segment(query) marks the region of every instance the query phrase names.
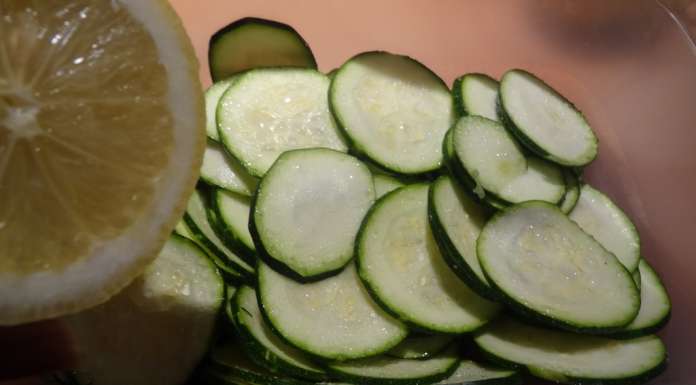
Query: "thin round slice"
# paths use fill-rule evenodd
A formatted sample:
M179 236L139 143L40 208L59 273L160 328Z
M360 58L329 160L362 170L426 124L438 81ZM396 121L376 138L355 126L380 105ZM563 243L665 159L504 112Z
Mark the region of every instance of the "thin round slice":
M220 137L228 152L238 159L251 175L260 177L264 175L281 153L289 150L305 148L324 147L346 152L347 148L329 110L327 96L330 80L323 74L314 70L293 68L253 69L241 75L222 97L218 106L217 120Z
M204 108L195 54L177 16L166 2L150 0L95 1L83 0L60 0L32 2L3 1L0 37L0 217L0 325L14 325L69 314L102 303L129 284L155 258L181 214L198 174L204 143Z
M480 266L476 251L476 241L487 219L486 212L457 186L449 176L442 176L430 185L428 209L429 223L441 254L452 270L472 289L482 296L489 299L497 299L494 291L490 286Z
M564 196L559 204L559 207L564 214L568 214L573 211L579 199L580 193L580 186L579 177L573 172L567 169L563 169L563 173L566 189Z
M212 339L217 317L224 298L224 286L216 268L201 249L188 239L174 235L166 243L159 256L142 275L119 294L104 304L61 320L66 325L78 358L77 370L81 377L88 379L85 383L97 385L162 385L183 384L207 351Z
M433 385L518 385L522 384L522 378L517 371L513 370L497 368L481 364L474 361L466 360L462 360L454 372L449 377Z
M660 339L653 335L631 340L617 340L601 337L583 335L539 328L514 321L506 318L495 322L483 332L475 337L474 341L483 352L495 361L526 368L532 375L556 382L569 384L608 383L645 383L662 372L666 365L666 350Z
M417 335L411 335L387 353L387 355L398 358L409 359L425 359L430 358L439 353L452 343L454 339L452 336L448 335Z
M354 242L364 216L374 201L374 184L369 169L356 158L337 151L319 148L285 152L267 173L259 186L252 211L253 221L250 227L260 257L273 267L297 280L315 280L338 273L353 256Z
M576 205L569 215L570 219L577 223L584 231L593 237L604 247L615 255L629 271L636 271L640 260L640 239L636 227L622 210L608 197L586 183L581 187L579 199Z
M212 349L209 355L209 362L200 371L204 379L203 383L213 385L241 385L312 385L315 383L272 373L257 365L244 355L243 349L242 351L235 341L229 341Z
M543 158L567 166L582 166L591 162L597 156L598 142L596 136L580 111L570 102L540 79L528 72L518 69L507 71L501 78L499 96L499 116L506 126L523 144Z
M389 350L402 341L407 335L406 327L383 311L370 297L361 284L354 265L350 264L339 274L315 283L301 284L276 272L261 262L258 267L258 291L262 310L273 328L287 341L296 347L315 356L333 360L355 359L380 354Z
M215 212L216 222L218 232L225 243L231 250L239 254L255 259L256 249L251 235L249 231L249 220L251 208L251 198L219 189L217 189L212 192L211 202L212 208Z
M208 184L222 188L242 195L251 196L255 190L258 182L258 179L249 175L244 167L235 159L225 152L224 148L219 143L209 140L203 157L203 162L200 172L200 179Z
M479 186L502 200L512 203L517 203L530 200L542 200L556 204L563 198L565 191L565 184L560 167L534 157L527 158L515 140L500 123L478 116L464 116L453 126L451 139L455 157L468 179L462 182L471 186Z
M329 97L332 110L339 124L351 142L353 150L367 157L385 169L402 174L419 174L436 170L442 165L442 139L452 123L454 116L450 92L442 80L425 66L409 57L382 52L367 52L355 56L342 65L332 80Z
M380 199L373 207L365 218L356 245L358 270L361 278L368 290L379 303L394 316L420 329L443 333L461 333L470 332L480 327L497 314L498 305L481 298L459 279L446 263L439 251L428 224L428 184L414 184L402 188Z
M447 378L456 369L459 362L456 345L430 359L422 360L405 359L386 356L380 356L345 362L332 363L327 366L330 372L341 379L352 383L364 385L406 385L429 384Z
M233 75L232 77L219 81L210 86L205 92L206 123L206 131L208 138L214 141L219 141L219 137L217 125L217 120L216 116L218 103L224 93L237 78Z
M515 205L495 215L484 227L477 241L477 252L481 266L490 284L498 289L501 295L512 308L521 314L554 326L589 333L604 333L619 330L634 319L640 307L640 295L630 274L614 256L561 212L556 206L541 201L534 201Z
M454 81L452 89L455 109L460 116L469 115L475 115L484 117L493 120L498 120L497 112L498 82L494 79L487 75L478 73L469 73L458 78Z
M244 344L244 349L250 359L271 372L296 377L319 381L327 378L325 371L320 367L309 360L304 353L288 345L274 333L264 319L258 305L256 292L252 287L242 286L238 290L233 302L233 312L239 334Z
M671 310L671 302L669 296L658 275L643 258L639 264L639 268L641 283L641 307L639 313L633 321L621 331L613 335L614 338L633 338L657 332L664 327L670 318Z
M216 32L210 39L208 53L210 72L214 81L220 80L242 71L254 68L288 66L306 67L316 69L317 65L312 52L306 42L295 29L286 24L275 21L251 17L247 17L235 21Z
M375 188L376 198L380 198L390 192L404 186L404 183L398 179L392 176L380 173L374 172L373 170L373 179Z
M251 263L253 261L247 261L227 248L217 235L208 219L208 214L209 206L203 192L196 190L192 195L189 200L186 213L184 218L186 223L196 240L215 256L215 262L220 266L228 266L233 270L237 272L251 280L254 274L254 268Z

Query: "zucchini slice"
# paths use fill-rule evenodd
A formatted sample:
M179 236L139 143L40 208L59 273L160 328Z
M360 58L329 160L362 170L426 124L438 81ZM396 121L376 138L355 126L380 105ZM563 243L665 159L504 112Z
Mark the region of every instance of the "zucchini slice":
M505 125L523 144L543 158L565 166L582 166L591 162L597 155L598 141L594 133L582 114L574 105L553 89L531 73L518 69L507 71L501 78L499 96L499 118Z
M485 225L477 241L477 252L481 266L491 286L496 287L505 301L517 312L549 325L586 333L606 333L620 330L635 318L640 307L640 296L632 277L615 256L605 249L601 245L566 216L555 206L544 202L534 201L516 205L498 213Z
M237 20L218 31L210 38L208 53L210 71L213 81L224 79L234 74L251 68L289 66L304 67L316 69L317 65L311 49L299 33L289 25L275 21L250 17Z
M213 84L206 90L204 95L205 99L206 115L206 133L209 139L215 141L219 141L219 137L217 125L217 120L216 116L218 103L224 93L237 78L234 76L220 81Z
M429 192L428 211L430 225L435 240L444 259L453 271L473 290L483 297L493 300L497 300L496 293L490 286L480 266L476 250L476 241L488 217L486 211L467 195L447 176L441 176L431 184Z
M216 268L201 249L191 241L178 235L172 235L167 241L159 255L144 273L119 294L104 304L62 319L71 336L77 357L77 370L79 377L89 379L84 382L100 385L160 385L183 384L207 351L212 340L217 317L224 298L224 285Z
M225 152L224 148L218 143L209 139L203 156L203 160L200 171L200 179L210 185L219 187L243 195L250 196L255 191L258 179L249 175L242 165L235 159Z
M327 94L330 82L327 76L315 70L292 68L270 68L251 70L241 74L225 93L218 104L217 117L218 129L221 140L228 152L238 159L251 175L259 177L264 175L281 153L289 150L305 148L324 147L345 152L347 148L328 107Z
M233 314L247 355L252 361L274 373L318 381L327 379L327 375L323 369L309 360L302 352L288 345L277 336L273 332L264 319L258 304L256 291L252 288L247 286L241 286L233 301Z
M373 170L373 179L375 188L376 198L380 198L390 192L404 186L404 183L398 179L392 176L380 173L374 172Z
M184 218L186 223L197 242L203 245L210 255L215 257L216 266L227 266L231 270L239 274L246 280L253 281L254 273L254 267L227 248L216 234L208 219L208 204L202 192L198 189L196 189L189 200Z
M314 356L332 360L344 360L362 358L383 353L394 347L406 337L408 332L403 324L386 313L372 300L361 284L354 265L350 264L339 274L314 283L301 284L276 272L262 262L258 267L258 293L262 310L270 324L286 342Z
M541 200L556 204L563 198L565 191L565 183L560 167L535 157L527 158L515 140L500 123L478 116L466 116L459 119L452 129L451 143L454 153L454 160L459 162L468 179L464 184L477 186L506 202L517 203L532 200Z
M356 243L356 259L360 277L373 298L394 316L416 328L430 332L459 334L474 331L496 315L499 309L498 305L482 298L470 289L449 267L439 252L428 223L428 184L420 183L404 187L381 198L371 209L365 218Z
M412 334L399 344L388 352L386 354L392 357L407 359L425 359L430 358L439 353L452 343L454 339L451 335L426 335Z
M640 260L640 238L635 226L624 212L608 197L586 183L581 187L579 199L576 205L569 215L570 219L577 223L584 231L593 237L605 248L614 254L629 271L636 271Z
M491 359L499 363L524 368L532 375L556 382L571 384L630 384L646 382L661 373L666 365L666 352L663 344L658 337L652 335L630 340L616 340L603 337L583 335L534 327L508 319L499 319L474 338L476 345Z
M456 347L453 346L432 358L424 360L416 360L396 358L387 356L379 356L353 361L332 363L328 364L328 370L337 377L345 381L362 385L416 385L433 383L449 377L457 367L459 360Z
M482 364L469 360L462 360L454 372L447 378L432 385L522 385L522 378L518 372L514 370L498 368Z
M560 209L564 214L568 214L573 211L579 199L580 193L580 185L579 180L577 175L568 169L564 169L563 173L566 189L564 196L559 204Z
M318 148L285 152L280 156L260 183L252 210L252 220L250 230L260 257L268 264L297 281L317 280L335 274L341 270L353 256L355 239L364 215L373 204L375 195L372 176L367 166L352 156L331 149Z
M496 80L487 75L479 73L469 73L458 78L454 81L452 89L455 108L459 116L470 115L475 115L484 117L493 120L498 120L497 111L497 100L499 84Z
M355 56L342 65L332 80L329 95L330 105L339 125L351 143L352 150L393 173L412 175L426 173L437 170L442 164L442 140L454 119L451 94L445 83L430 70L420 63L408 57L382 52L366 52Z
M220 189L216 189L212 191L211 205L216 217L216 228L220 237L231 250L241 255L245 255L255 261L256 249L249 231L249 221L251 206L251 198Z
M639 312L635 319L627 326L622 330L611 336L617 338L633 338L654 333L663 328L670 319L671 311L671 302L667 292L657 274L644 259L641 259L639 266L639 277L641 281L641 307Z

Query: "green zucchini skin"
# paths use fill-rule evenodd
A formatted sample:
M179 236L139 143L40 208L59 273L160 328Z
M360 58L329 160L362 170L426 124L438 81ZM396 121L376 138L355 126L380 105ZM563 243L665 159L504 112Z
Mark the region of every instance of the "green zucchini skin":
M459 77L454 80L452 87L452 92L454 107L457 117L459 117L472 114L470 113L472 112L467 110L465 96L462 91L463 82L465 81L467 77L472 76L481 77L493 82L498 83L498 81L490 76L486 74L482 73L469 73Z
M218 195L221 194L221 189L214 187L210 189L210 198L209 196L210 206L207 213L209 220L214 230L227 247L238 255L248 263L252 265L256 265L256 252L243 243L228 227L222 218L218 201Z
M221 72L221 69L215 68L216 59L215 57L217 48L224 49L224 47L218 47L223 37L230 33L234 33L238 29L245 26L256 25L264 26L287 32L293 35L304 51L302 63L297 64L310 68L317 69L317 63L313 53L310 47L303 37L292 27L286 24L277 21L254 17L246 17L235 21L222 28L212 35L209 41L208 57L210 73L214 82L224 79L239 72L249 69L250 68L237 68L231 73L225 72ZM269 62L263 66L277 66L278 63Z

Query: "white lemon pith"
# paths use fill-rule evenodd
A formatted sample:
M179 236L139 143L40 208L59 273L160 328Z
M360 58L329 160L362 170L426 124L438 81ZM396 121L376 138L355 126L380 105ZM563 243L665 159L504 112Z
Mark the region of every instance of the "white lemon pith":
M127 285L156 255L180 214L197 178L204 141L204 111L195 58L189 42L172 9L163 1L121 0L117 1L65 0L45 2L0 0L0 325L11 325L59 316L101 303Z

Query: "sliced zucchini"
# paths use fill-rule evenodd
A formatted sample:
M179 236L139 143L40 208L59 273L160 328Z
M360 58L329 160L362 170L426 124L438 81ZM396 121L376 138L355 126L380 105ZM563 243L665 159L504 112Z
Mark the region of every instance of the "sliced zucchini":
M167 241L159 255L144 273L119 294L107 302L91 309L62 319L71 337L77 360L76 370L87 383L97 385L162 385L183 384L207 351L212 339L217 316L224 297L224 286L216 268L201 249L191 241L178 235L172 235Z
M612 336L616 338L633 338L654 333L662 329L669 320L671 312L671 302L667 292L657 274L644 259L641 259L639 266L639 276L641 280L641 307L639 313L633 321L621 331Z
M454 125L451 139L456 161L460 163L462 170L468 175L469 185L475 185L505 201L515 203L531 200L541 200L556 204L562 199L565 192L565 184L560 167L534 157L527 158L515 140L500 123L478 116L464 116Z
M225 312L226 321L233 326L235 332L237 328L236 325L236 321L234 311L234 306L235 296L238 289L237 287L231 285L227 285L226 295Z
M244 347L248 357L257 364L274 373L318 381L327 379L327 375L323 369L309 360L302 352L288 345L275 335L264 319L258 305L256 292L252 287L242 286L238 290L233 302L233 312Z
M219 141L219 137L217 125L216 112L219 101L223 94L236 79L234 76L220 81L213 84L205 91L206 123L206 131L208 138L214 141Z
M366 52L355 56L342 65L333 78L329 94L330 106L338 123L352 144L352 150L368 158L391 172L410 175L432 172L442 165L442 139L453 121L454 116L451 96L448 88L440 78L422 64L408 57L382 52Z
M309 385L314 383L306 381L272 373L254 363L245 356L242 349L234 342L227 342L212 349L209 356L209 363L202 368L202 373L205 383L213 385L216 384L225 385L229 384L236 385Z
M379 198L396 189L404 186L404 183L398 179L392 176L380 173L373 172L373 176L374 184L375 188L376 198Z
M445 136L443 143L443 152L445 165L450 174L453 179L468 195L481 204L492 210L502 210L510 204L492 194L486 192L480 184L469 176L466 170L457 158L452 141L454 130L449 130Z
M402 323L391 317L375 304L361 285L354 265L350 264L339 274L315 283L301 284L276 272L263 263L258 265L258 293L262 310L272 326L287 342L312 355L332 360L340 360L355 359L380 354L389 350L402 341L408 333L406 328Z
M487 215L483 208L462 192L449 176L441 176L431 184L428 199L428 217L433 236L444 259L453 271L473 290L483 297L493 300L497 299L494 291L490 286L480 266L476 252L476 241L487 219Z
M497 368L482 364L469 360L462 360L454 372L449 377L433 385L522 385L522 378L517 371L513 370Z
M505 73L501 79L500 85L498 110L500 119L505 125L522 143L541 157L565 166L582 166L591 162L597 155L598 141L587 121L574 105L553 89L531 73L515 68Z
M239 72L253 68L287 66L304 67L316 69L317 65L313 53L301 35L289 25L275 21L250 17L237 20L218 31L210 38L208 53L210 71L213 81L224 79Z
M545 202L533 201L516 205L498 213L485 225L477 241L477 252L481 266L491 286L495 287L513 310L549 325L587 333L605 333L620 330L634 319L640 307L640 295L630 274L614 256L554 206Z
M563 173L566 189L565 193L563 198L559 204L561 211L565 214L569 214L575 207L578 201L580 194L580 186L579 182L578 177L575 173L567 169L563 169Z
M416 385L433 383L449 377L457 367L459 361L456 346L452 347L428 360L415 360L398 358L386 356L380 356L345 362L328 363L328 370L337 377L348 382L361 385Z
M639 290L642 290L642 279L640 271L640 262L639 265L639 269L637 269L632 273L633 279L636 285Z
M206 254L209 258L218 268L224 280L227 284L236 285L245 281L250 281L251 276L243 276L243 275L221 259L214 253L207 248L204 244L200 242L196 236L191 230L187 224L185 218L180 220L175 229L175 233L191 240L197 244Z
M474 331L496 315L499 309L498 305L480 297L458 278L445 262L438 250L428 224L428 185L420 183L404 187L380 199L370 210L363 222L356 244L356 259L360 277L373 298L394 316L416 328L427 331L445 333L462 333Z
M648 336L630 340L617 340L601 337L583 335L534 327L507 319L499 319L474 338L475 343L488 357L498 362L524 368L533 375L556 382L571 384L629 384L646 382L663 371L666 364L666 352L663 343L655 336Z
M484 117L493 120L498 120L497 113L497 99L499 83L494 79L487 75L478 73L470 73L457 78L454 82L452 87L453 91L454 105L459 116L470 115L475 115Z
M640 260L640 239L636 228L626 214L604 194L590 186L586 184L581 187L579 199L575 207L568 216L586 232L595 238L605 248L614 254L629 271L636 271Z
M249 196L255 191L258 179L249 175L242 165L235 159L225 152L224 148L219 144L209 139L203 157L203 161L200 172L200 179L210 185L215 186L244 195Z
M240 255L245 255L255 260L256 249L249 231L249 221L251 206L251 198L219 189L212 191L211 205L217 219L216 223L218 232L221 238L229 248Z
M385 354L393 357L407 359L425 359L430 358L439 353L452 343L454 339L451 335L425 335L415 334L408 337L398 345Z
M347 148L329 110L327 96L330 81L327 76L314 70L293 68L252 69L238 76L238 80L225 92L218 105L217 116L218 129L221 140L229 153L239 160L252 176L262 177L282 152L294 149L324 147L346 152Z
M252 211L251 233L254 238L259 256L268 264L298 281L316 280L335 274L343 268L353 256L355 239L364 216L374 201L375 194L372 176L367 166L352 156L330 149L318 148L289 151L281 155L265 176L259 186Z
M204 246L211 254L215 256L218 266L228 266L231 270L236 272L249 281L253 281L254 273L254 268L248 263L226 247L219 238L208 220L208 204L202 192L196 189L189 200L185 216L185 220L187 225L198 242Z

